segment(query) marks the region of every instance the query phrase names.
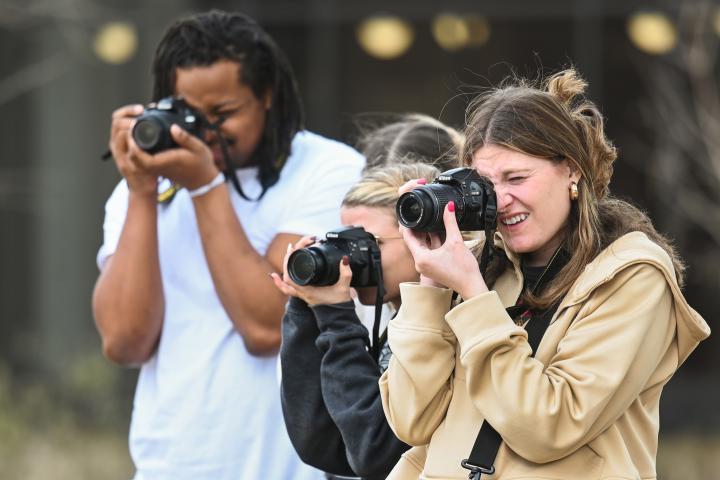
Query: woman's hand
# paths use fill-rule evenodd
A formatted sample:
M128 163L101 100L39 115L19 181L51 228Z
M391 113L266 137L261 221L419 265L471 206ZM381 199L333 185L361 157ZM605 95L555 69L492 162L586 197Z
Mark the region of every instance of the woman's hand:
M438 233L432 232L427 232L423 233L417 232L418 237L421 238L427 248L432 249L439 248L442 244L442 238ZM398 189L399 196L427 183L426 179L422 178L413 180L407 182ZM420 275L419 282L421 285L432 286L440 288L446 288L445 286L424 275L418 270L416 265L416 269ZM400 234L405 237L404 231L409 229L401 225L399 227Z
M445 227L445 239L438 232L417 232L408 228L400 226L400 231L415 261L415 268L421 276L420 284L436 286L444 286L457 292L465 300L489 291L480 272L477 260L466 246L456 220L454 203L450 202L445 208L443 215L443 219ZM400 194L424 184L423 179L419 181L411 181L401 187Z
M339 271L340 275L338 280L334 285L326 286L300 286L293 282L288 273L287 265L290 254L299 249L312 245L315 241L315 237L303 237L294 245L288 245L287 253L284 259L283 277L274 272L270 274L276 287L285 295L292 296L303 299L309 306L341 303L352 300L350 283L352 278L352 273L349 263L348 257L344 256L339 265Z

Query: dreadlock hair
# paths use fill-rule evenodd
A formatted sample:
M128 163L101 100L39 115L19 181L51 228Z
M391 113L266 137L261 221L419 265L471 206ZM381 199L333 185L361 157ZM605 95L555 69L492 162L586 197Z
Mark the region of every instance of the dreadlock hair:
M303 128L303 111L294 74L287 58L271 37L265 32L255 20L243 14L213 10L179 20L169 27L156 49L152 70L154 80L153 101L175 94L176 69L209 66L221 60L230 60L240 64L240 81L251 89L257 98L261 98L269 91L272 99L263 134L259 144L250 160L259 167L259 178L263 193L278 181L280 172L290 154L292 140L295 134Z

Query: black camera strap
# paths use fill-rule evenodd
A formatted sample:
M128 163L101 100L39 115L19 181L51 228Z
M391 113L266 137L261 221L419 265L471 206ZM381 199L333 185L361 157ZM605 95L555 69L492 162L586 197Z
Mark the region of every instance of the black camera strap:
M481 254L480 263L480 272L485 275L489 263L495 253L495 249L493 244L495 231L497 222L497 201L495 191L491 188L485 188L485 199L483 221L484 225L485 241Z
M235 172L235 168L230 155L227 141L220 131L219 128L226 118L222 117L217 122L208 125L208 128L214 131L217 136L225 162L225 167L224 174L226 178L229 178L235 189L242 198L251 202L258 201L263 197L267 190L267 188L263 186L260 195L255 199L250 199L244 192Z
M492 239L495 230L486 227L485 232L485 241L481 253L479 265L480 271L483 276L485 276L489 263L492 258L494 251L494 247L491 245L493 240Z
M380 344L380 337L379 332L381 320L383 301L384 296L386 292L384 286L384 281L381 262L381 255L378 247L370 248L370 255L373 269L376 273L377 284L376 295L374 320L372 332L372 344L370 348L370 352L375 361L379 363L379 358L382 346Z
M470 470L468 480L479 480L482 474L491 475L495 473L494 461L503 438L486 419L482 424L469 457L461 461L461 467ZM515 306L508 307L506 311L513 320L529 318L525 325L528 337L528 342L532 350L532 356L534 357L540 342L559 304L557 303L548 309L535 315L528 315L531 311L519 301ZM550 262L531 289L532 294L538 293L562 268L567 263L568 257L564 250L558 247Z

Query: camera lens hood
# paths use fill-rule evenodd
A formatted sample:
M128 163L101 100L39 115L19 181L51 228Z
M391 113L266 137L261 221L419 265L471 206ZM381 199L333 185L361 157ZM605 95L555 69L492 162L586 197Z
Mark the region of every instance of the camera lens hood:
M399 223L413 230L427 232L444 231L443 212L445 207L449 201L455 201L457 209L456 214L459 218L463 210L462 195L452 186L432 183L415 189L402 195L396 204L396 212Z
M322 277L326 269L326 263L323 255L319 254L316 250L311 247L297 250L290 255L287 267L290 278L298 285L308 285L316 283L318 279Z

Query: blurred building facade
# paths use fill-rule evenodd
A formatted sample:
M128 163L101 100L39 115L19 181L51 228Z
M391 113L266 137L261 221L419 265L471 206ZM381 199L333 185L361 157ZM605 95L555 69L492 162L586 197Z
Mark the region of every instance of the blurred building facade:
M691 303L711 322L720 314L718 264L720 257L720 124L717 47L720 36L720 10L713 2L592 0L517 1L459 0L440 2L415 0L347 2L329 0L218 1L60 0L55 2L2 0L0 4L0 243L0 362L8 366L13 384L36 380L62 392L68 385L67 375L100 358L100 343L91 320L90 297L97 274L94 258L101 241L104 202L119 178L113 164L99 161L107 147L110 113L122 104L148 101L151 89L150 66L154 46L167 25L178 16L212 7L242 10L260 21L288 54L299 78L309 129L352 143L359 124L377 119L379 113L424 112L458 128L463 125L465 105L477 89L494 85L513 72L532 77L573 64L590 81L590 97L600 105L608 120L607 131L621 151L611 190L650 211L660 230L675 238L690 267L686 291ZM714 368L720 358L718 333L708 339L669 385L662 407L664 430L720 433L720 382ZM130 409L133 372L124 372L113 378L113 397L125 414ZM698 48L707 48L705 64L698 67Z

